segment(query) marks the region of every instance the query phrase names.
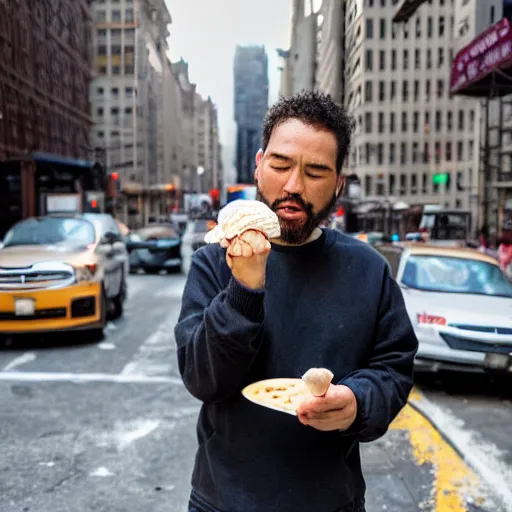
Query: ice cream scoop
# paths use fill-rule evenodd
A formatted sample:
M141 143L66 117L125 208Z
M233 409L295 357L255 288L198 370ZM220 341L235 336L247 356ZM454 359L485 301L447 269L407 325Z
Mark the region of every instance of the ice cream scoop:
M279 220L278 216L270 208L260 201L252 200L236 200L225 206L219 213L217 226L207 233L205 237L205 242L209 244L215 243L219 243L224 246L231 240L249 230L256 230L262 232L268 239L277 238L281 235Z
M322 368L311 368L304 374L302 378L311 394L318 397L320 396L324 396L329 388L329 387L334 376L330 370Z

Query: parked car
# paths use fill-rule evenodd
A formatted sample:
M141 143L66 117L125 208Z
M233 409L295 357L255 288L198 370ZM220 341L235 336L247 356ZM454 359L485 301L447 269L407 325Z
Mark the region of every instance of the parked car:
M416 360L416 368L430 371L446 369L483 372L492 371L512 374L512 284L501 271L495 259L473 249L440 247L436 245L420 244L404 244L391 246L381 246L376 248L388 261L393 274L402 291L407 309L419 341L419 348Z
M132 231L127 235L126 240L129 257L130 272L135 272L141 269L148 273L158 273L163 270L177 272L181 272L182 268L181 239L179 235L171 224L163 223L150 225L144 228Z
M109 214L85 214L73 216L47 216L23 220L14 225L5 236L0 253L0 333L40 332L82 329L92 330L98 335L103 331L109 311L114 318L122 315L127 291L128 255L116 222Z
M194 252L206 244L204 240L206 234L216 226L216 220L209 218L199 218L201 219L190 220L183 236L183 241L192 248Z

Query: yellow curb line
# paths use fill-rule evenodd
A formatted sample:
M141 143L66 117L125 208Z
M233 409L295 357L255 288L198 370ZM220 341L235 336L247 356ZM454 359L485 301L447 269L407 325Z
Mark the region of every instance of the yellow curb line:
M475 472L469 467L457 452L443 437L430 421L411 405L421 400L423 396L418 390L414 389L409 398L409 402L400 413L391 425L389 429L407 431L416 463L421 466L426 463L431 465L434 473L431 493L432 499L423 505L435 505L435 512L466 512L467 510L463 496L471 496L475 505L482 505L486 499L477 492L482 482Z

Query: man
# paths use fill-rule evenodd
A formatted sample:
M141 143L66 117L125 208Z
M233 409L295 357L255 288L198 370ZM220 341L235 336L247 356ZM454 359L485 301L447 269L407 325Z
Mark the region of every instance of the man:
M351 123L344 111L327 96L307 92L280 101L268 111L263 128L263 148L257 155L255 176L260 199L278 213L282 235L270 245L256 230L247 232L224 249L216 245L207 246L194 255L184 294L181 314L175 330L180 371L187 389L203 403L198 423L199 447L193 476L190 512L364 512L365 483L361 471L359 444L381 437L405 403L412 386L413 359L418 346L399 288L390 276L386 262L369 246L333 230L317 228L330 212L343 185L341 167L349 148ZM255 405L240 395L245 385L267 378L300 377L311 367L324 367L334 372L334 380L325 397L308 399L299 406L296 417Z

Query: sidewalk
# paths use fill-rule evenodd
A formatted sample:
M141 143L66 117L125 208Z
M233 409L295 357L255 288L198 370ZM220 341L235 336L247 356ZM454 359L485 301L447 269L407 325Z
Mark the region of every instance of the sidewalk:
M479 476L466 464L462 458L427 419L409 404L403 410L392 425L387 434L376 442L362 445L363 470L367 484L367 512L487 512L500 512L504 510L496 504ZM411 398L414 404L414 392Z

